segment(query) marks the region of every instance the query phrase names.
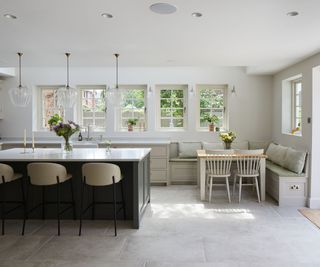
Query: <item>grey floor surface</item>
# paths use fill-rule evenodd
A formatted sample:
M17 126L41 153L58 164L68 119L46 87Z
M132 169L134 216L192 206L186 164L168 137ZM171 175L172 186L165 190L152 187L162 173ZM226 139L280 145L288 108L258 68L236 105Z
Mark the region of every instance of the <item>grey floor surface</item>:
M228 205L224 191L215 192L212 205L199 200L199 189L195 186L171 186L167 187L152 187L152 200L139 230L130 229L130 223L120 221L118 237L113 237L113 223L106 221L84 221L84 227L83 236L77 237L78 221L63 221L61 237L56 236L56 221L29 221L27 225L27 235L23 237L19 235L21 228L21 221L8 221L5 236L0 236L0 267L7 267L24 266L29 267L88 266L92 267L113 266L143 267L240 266L320 266L320 230L307 220L295 208L278 208L271 199L259 204L256 200L254 192L248 191L244 194L241 204L235 202Z

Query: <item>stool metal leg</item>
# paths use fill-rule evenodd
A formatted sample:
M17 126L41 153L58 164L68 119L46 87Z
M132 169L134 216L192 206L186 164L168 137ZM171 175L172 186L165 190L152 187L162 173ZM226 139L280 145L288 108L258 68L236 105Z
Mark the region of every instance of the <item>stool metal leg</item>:
M6 198L5 181L4 176L2 176L2 197L3 195L2 204L1 210L2 222L2 235L4 235L5 231L5 206Z
M113 213L115 214L113 214L114 220L114 226L115 236L117 236L117 226L116 211L116 189L115 178L113 175L112 179L113 183L113 205L114 209Z
M26 196L25 203L25 210L23 224L22 231L22 235L24 235L25 231L26 221L28 218L28 207L29 193L29 189L31 184L30 181L30 177L28 177L27 180Z
M42 192L42 220L45 220L45 186L42 186L42 190L41 188Z
M86 180L85 176L83 182L82 180L81 189L81 193L80 208L80 219L79 232L79 236L81 236L82 226L82 222L83 206L84 190L85 185L86 181Z
M120 183L121 185L121 192L122 198L123 212L124 220L126 220L126 204L124 196L124 191L123 178Z
M94 220L95 216L95 188L96 187L92 186L92 210L91 219Z
M75 206L74 193L73 184L73 180L71 177L70 182L71 195L72 201L73 217L74 220L76 220L76 210Z
M21 190L22 196L23 208L24 218L25 216L25 215L27 211L26 206L26 198L25 194L24 185L23 176L21 179Z
M60 236L60 185L59 178L57 175L57 213L58 229L58 236Z

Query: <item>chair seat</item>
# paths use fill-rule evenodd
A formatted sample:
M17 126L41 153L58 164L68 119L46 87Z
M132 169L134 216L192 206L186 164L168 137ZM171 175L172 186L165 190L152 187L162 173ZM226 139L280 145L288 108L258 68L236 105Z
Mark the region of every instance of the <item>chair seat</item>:
M231 175L231 173L230 173L223 175L219 175L208 173L207 174L208 177L217 178L221 178L230 177Z

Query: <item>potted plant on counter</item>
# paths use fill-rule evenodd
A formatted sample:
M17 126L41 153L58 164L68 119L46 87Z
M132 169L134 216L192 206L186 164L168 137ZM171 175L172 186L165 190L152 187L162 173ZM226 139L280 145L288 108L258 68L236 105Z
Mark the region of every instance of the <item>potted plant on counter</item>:
M231 144L236 138L236 134L233 132L232 131L228 132L220 133L220 137L222 141L223 141L225 145L225 149L229 149L231 148Z
M208 123L209 131L213 131L211 132L215 131L215 124L216 126L219 122L219 120L218 116L210 114L206 114L204 117L204 118Z
M128 131L133 131L133 125L134 127L137 123L138 119L134 118L129 118L127 121Z

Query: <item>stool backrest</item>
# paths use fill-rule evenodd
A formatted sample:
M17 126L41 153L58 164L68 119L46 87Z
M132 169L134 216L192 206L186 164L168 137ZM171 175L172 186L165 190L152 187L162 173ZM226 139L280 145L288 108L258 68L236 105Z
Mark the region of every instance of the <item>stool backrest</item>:
M252 175L259 174L260 164L260 157L257 155L240 155L237 159L237 164L238 174L241 175Z
M86 163L82 165L82 176L85 177L86 184L94 186L104 186L113 184L113 176L114 178L114 182L117 183L122 179L121 175L121 171L119 167L117 165L109 163Z
M208 171L210 175L221 176L223 176L230 175L230 171L232 162L232 156L228 155L224 156L217 156L211 155L213 156L207 156L206 160L207 170Z
M0 184L4 183L3 182L3 177L5 183L10 181L14 175L14 171L12 167L6 164L4 164L0 163Z
M62 165L55 163L48 163L44 162L38 163L31 163L27 165L27 169L28 175L30 178L30 183L34 185L44 186L57 184L57 177L62 180L61 181L66 178L67 174L66 168Z

